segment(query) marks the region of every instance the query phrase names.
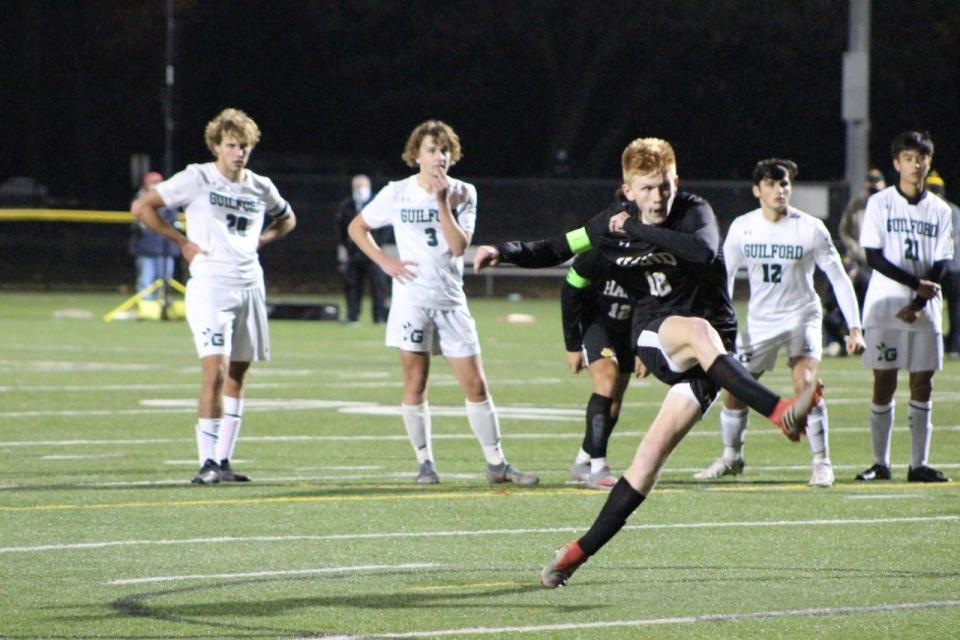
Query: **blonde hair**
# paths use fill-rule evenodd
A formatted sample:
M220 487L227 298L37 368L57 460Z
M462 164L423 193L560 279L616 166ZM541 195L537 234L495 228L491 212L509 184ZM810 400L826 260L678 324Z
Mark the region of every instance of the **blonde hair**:
M621 159L623 178L625 183L635 176L656 173L665 173L670 170L676 170L676 154L670 143L665 140L657 138L636 138L623 151Z
M233 108L226 108L206 124L205 132L205 141L209 150L215 154L214 147L222 142L224 134L229 134L237 138L241 142L253 147L259 142L261 135L260 129L254 120L241 110Z
M422 141L427 135L431 135L440 147L447 149L450 153L450 166L452 166L462 158L462 151L459 137L449 125L439 120L427 120L416 127L411 133L406 143L402 156L405 163L410 167L415 167L417 158Z

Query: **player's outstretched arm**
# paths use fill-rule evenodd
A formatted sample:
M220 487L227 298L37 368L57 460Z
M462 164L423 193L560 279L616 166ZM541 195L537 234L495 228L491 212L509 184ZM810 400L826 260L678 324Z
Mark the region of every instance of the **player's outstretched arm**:
M500 261L500 254L496 247L489 245L480 245L476 250L473 261L473 269L478 273L488 267L494 267L498 265Z

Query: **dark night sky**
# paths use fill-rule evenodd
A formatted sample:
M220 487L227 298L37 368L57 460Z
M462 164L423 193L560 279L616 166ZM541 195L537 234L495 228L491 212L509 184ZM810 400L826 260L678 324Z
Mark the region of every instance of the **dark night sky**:
M207 158L201 135L204 123L225 105L243 108L258 121L265 134L254 158L321 173L371 170L395 176L405 171L398 158L408 130L427 117L441 117L460 131L466 156L457 171L460 176L539 176L548 174L553 149L569 149L577 176L616 178L620 151L633 136L668 137L678 149L682 177L700 179L745 178L758 158L781 154L799 161L802 180L841 180L844 167L844 125L840 117L841 56L847 45L847 0L604 1L354 2L178 0L175 166ZM130 193L127 161L131 153L148 152L160 166L163 147L161 103L165 25L163 0L19 0L4 2L3 84L0 177L31 175L48 185L52 194L88 206L125 206ZM960 195L960 100L960 15L954 0L874 0L872 25L871 150L873 161L890 173L887 147L894 134L908 128L930 129L938 148L935 165L946 176L948 192Z

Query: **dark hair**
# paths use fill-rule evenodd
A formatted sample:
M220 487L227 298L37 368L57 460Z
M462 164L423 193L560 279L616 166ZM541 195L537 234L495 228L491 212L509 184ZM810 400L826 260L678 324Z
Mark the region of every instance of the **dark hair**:
M909 150L914 150L924 155L933 157L934 151L934 144L928 132L906 131L895 137L891 146L891 154L893 159L896 159L902 151Z
M795 162L788 159L774 158L768 158L758 162L753 173L753 183L758 186L764 179L779 180L786 177L792 181L798 172L798 168Z

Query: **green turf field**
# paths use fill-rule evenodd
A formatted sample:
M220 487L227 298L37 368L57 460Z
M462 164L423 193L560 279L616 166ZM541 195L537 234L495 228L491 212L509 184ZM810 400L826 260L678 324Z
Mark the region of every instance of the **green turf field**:
M382 346L382 326L286 321L271 323L274 361L253 366L235 467L255 477L250 485L195 487L188 484L196 468L193 426L199 370L185 322L101 322L99 318L122 300L119 296L0 293L0 637L21 638L515 638L953 638L960 631L960 483L926 487L905 482L909 448L904 394L899 393L893 451L895 481L865 487L851 478L872 462L866 419L871 380L856 358L827 359L822 368L830 410L832 456L839 482L831 489L808 488L810 454L754 415L748 434L746 474L709 485L690 478L720 452L716 409L686 438L667 465L659 486L622 532L559 591L539 588L538 572L554 548L585 531L605 499L570 482L568 469L580 440L589 379L565 371L557 301L473 300L493 395L500 409L505 452L518 467L541 473L542 485L528 490L486 485L483 458L463 415L462 397L444 361L435 361L430 384L439 486L414 485L415 460L397 411L402 388L396 354ZM932 465L960 478L960 362L950 360L936 379ZM664 393L664 386L651 379L633 384L609 451L615 470L623 469ZM499 323L505 313L533 314L535 324ZM765 380L784 391L788 379L782 366Z

